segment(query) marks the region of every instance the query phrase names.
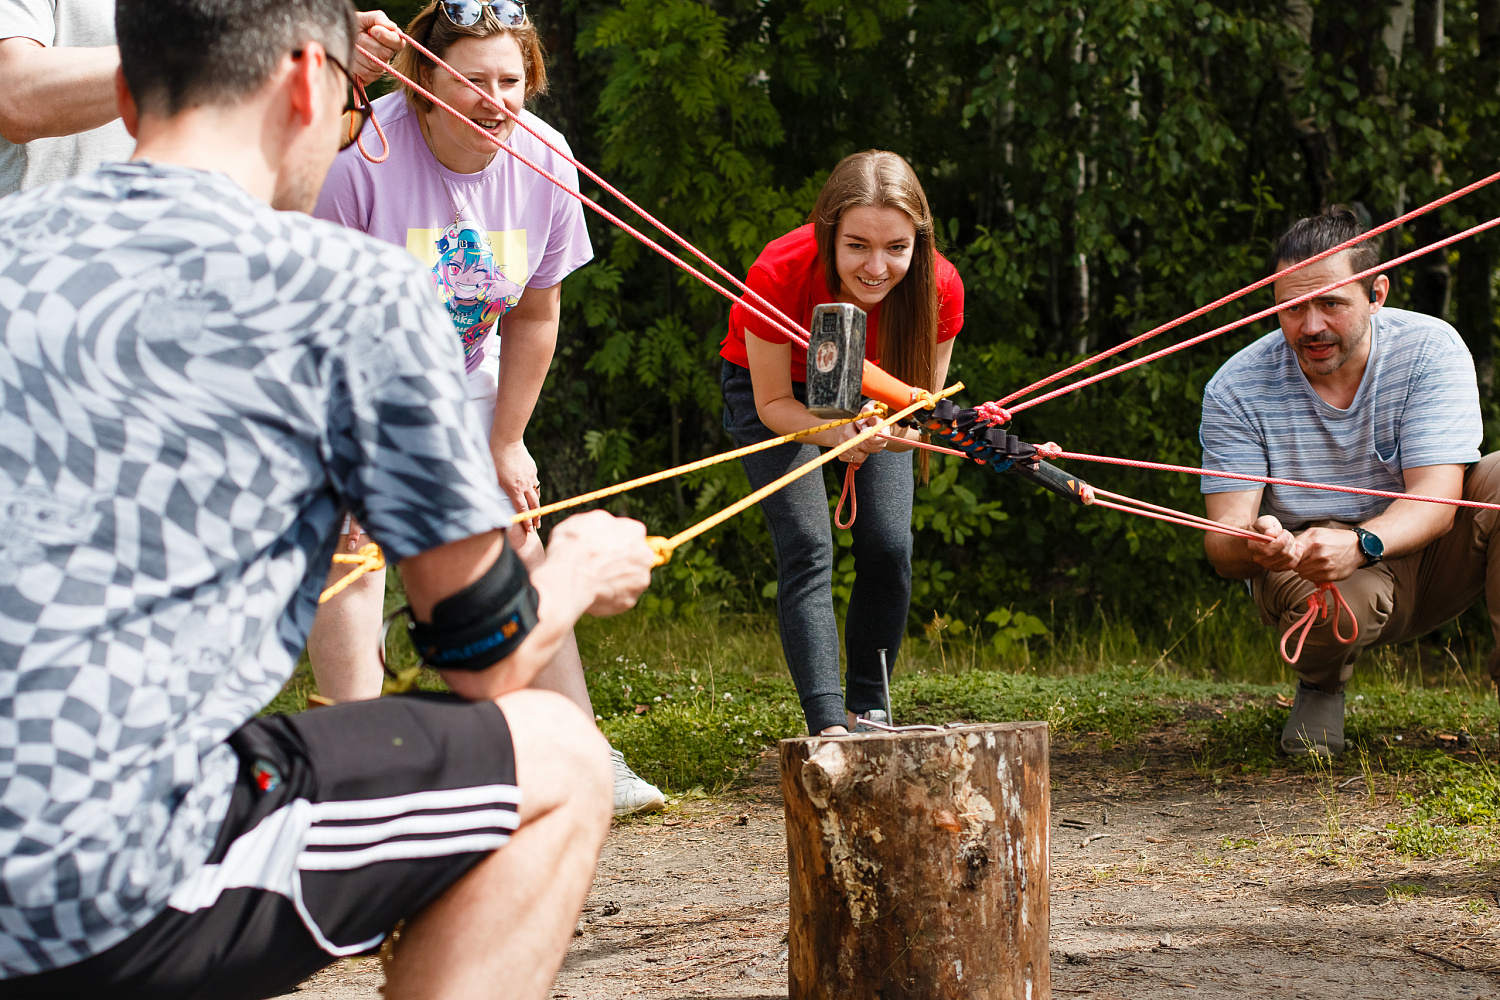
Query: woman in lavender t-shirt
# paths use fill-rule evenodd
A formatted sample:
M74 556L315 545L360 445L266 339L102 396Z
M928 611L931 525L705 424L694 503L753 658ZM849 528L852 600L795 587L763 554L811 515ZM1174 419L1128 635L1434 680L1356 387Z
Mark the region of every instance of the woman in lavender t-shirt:
M538 470L522 439L553 356L559 327L561 280L593 258L581 205L544 177L423 98L403 88L373 103L391 151L384 163L370 164L353 145L338 157L328 175L314 214L404 247L429 266L464 347L470 394L488 436L499 483L514 509L498 515L540 507ZM505 0L429 3L408 26L407 33L561 149L569 148L561 135L524 108L525 101L546 90L545 63L536 30L519 5ZM321 607L308 642L319 690L336 701L376 697L382 682L377 653L384 589L384 573L370 574ZM576 190L576 168L413 49L406 48L394 60L398 70ZM561 692L593 716L575 642L570 641L535 684ZM660 792L631 773L616 756L616 812L661 804ZM511 529L510 541L529 565L542 555L534 521ZM340 540L351 551L361 542L357 525L350 525L354 536ZM335 566L329 580L341 577L344 567ZM367 125L365 143L378 147Z

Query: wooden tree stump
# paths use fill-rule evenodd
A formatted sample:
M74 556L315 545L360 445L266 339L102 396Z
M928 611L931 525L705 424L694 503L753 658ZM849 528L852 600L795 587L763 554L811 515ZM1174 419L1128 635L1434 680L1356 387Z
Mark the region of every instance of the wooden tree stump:
M790 890L789 972L791 1000L959 1000L1046 1000L1050 995L1049 938L1049 814L1048 729L1042 721L965 727L946 731L784 740L779 746L786 813Z

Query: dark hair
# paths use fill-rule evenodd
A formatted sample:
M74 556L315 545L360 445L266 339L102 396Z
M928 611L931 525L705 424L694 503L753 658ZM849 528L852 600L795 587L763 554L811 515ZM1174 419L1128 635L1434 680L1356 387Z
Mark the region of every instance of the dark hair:
M878 351L883 369L914 387L935 391L942 387L933 385L939 309L936 267L936 240L932 214L921 183L906 160L893 152L869 150L848 156L836 166L822 188L810 219L829 291L837 294L841 283L836 264L838 226L845 212L854 207L890 207L904 212L914 225L915 237L910 268L886 298L879 327ZM924 451L918 461L925 482L929 455Z
M529 100L547 91L547 76L544 51L537 30L529 17L519 26L502 25L488 6L483 9L480 20L470 26L457 25L445 15L440 15L438 2L432 2L416 15L407 27L406 33L443 60L453 44L464 38L484 38L507 34L514 37L522 54L526 76L525 99ZM436 64L410 46L405 46L394 58L393 65L396 70L430 90ZM409 103L418 111L425 113L432 109L431 103L401 83Z
M358 26L350 0L117 0L116 29L124 76L138 106L153 113L173 115L190 106L235 103L263 87L283 55L312 40L320 43L335 57L348 64Z
M1346 206L1337 205L1326 209L1319 215L1301 219L1290 227L1277 241L1272 264L1273 272L1291 264L1300 263L1358 236L1366 231L1355 212ZM1353 273L1360 273L1380 263L1378 240L1370 238L1344 251ZM1360 282L1367 294L1373 289L1374 275Z

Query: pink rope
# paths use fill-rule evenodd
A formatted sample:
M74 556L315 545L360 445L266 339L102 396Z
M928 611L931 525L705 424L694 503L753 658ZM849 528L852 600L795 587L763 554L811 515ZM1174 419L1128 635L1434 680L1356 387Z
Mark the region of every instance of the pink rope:
M1090 501L1086 494L1086 502L1126 512L1154 518L1183 526L1197 528L1248 540L1264 542L1270 540L1266 535L1214 521L1208 518L1153 504L1096 487L1090 487L1091 495L1105 497L1118 503L1095 499ZM1143 509L1128 508L1120 504L1130 504Z
M498 102L436 55L408 35L402 33L403 39L416 50L446 71L487 103L497 108L508 118L567 161L638 215L700 260L720 276L751 297L763 308L777 316L783 324L802 334L806 346L807 329L780 310L776 305L766 299L641 207L597 173L514 114L502 102Z
M837 527L844 530L851 528L857 517L857 497L855 487L855 477L858 466L850 462L846 467L846 473L842 491L834 513L834 522ZM850 507L847 521L842 519L842 513L847 499Z
M964 452L959 450L947 448L916 440L880 433L875 436L885 441L902 444L942 454L964 458L972 457Z
M563 191L638 240L643 244L731 301L740 304L748 311L773 327L778 328L801 347L807 348L807 336L775 319L735 294L592 200L570 187L539 164L504 143L412 80L386 64L387 70L393 77L410 87L415 92L450 114L473 130L535 171ZM367 56L373 59L373 55L362 48L357 47Z
M1038 446L1038 452L1043 458L1085 461L1158 471L1173 472L1208 477L1225 478L1257 483L1340 492L1398 500L1412 500L1461 507L1494 510L1500 510L1500 504L1353 487L1314 483L1302 481L1207 470L1198 468L1064 451L1053 442Z
M1357 640L1359 632L1358 622L1352 608L1333 582L1323 582L1308 597L1308 607L1284 634L1280 643L1280 651L1287 663L1294 665L1299 661L1306 639L1316 624L1332 616L1331 625L1334 637L1341 644L1348 645ZM1339 632L1338 622L1340 610L1347 611L1353 628L1352 634L1346 637ZM1300 631L1295 652L1287 653L1287 642Z
M1140 358L1062 387L1014 406L1007 412L1012 415L1164 357L1309 301L1336 289L1375 275L1404 263L1500 225L1500 218L1495 218L1458 234L1303 295Z
M1315 256L1297 263L1160 326L1025 387L997 401L996 405L1002 408L1030 393L1128 350L1152 338L1189 322L1205 314L1275 282L1281 278L1340 253L1364 241L1369 240L1490 184L1500 180L1500 171L1464 187Z

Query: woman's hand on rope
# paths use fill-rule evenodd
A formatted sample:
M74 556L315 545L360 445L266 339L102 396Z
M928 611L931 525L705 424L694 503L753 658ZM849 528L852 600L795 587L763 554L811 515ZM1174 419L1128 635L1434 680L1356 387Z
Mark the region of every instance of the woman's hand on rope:
M1246 545L1254 562L1267 571L1292 571L1298 568L1302 550L1299 540L1273 516L1260 516L1253 525L1254 529L1267 537L1265 542L1246 541Z
M356 12L361 30L356 40L355 56L351 70L362 85L369 86L382 77L386 71L386 65L404 46L399 27L382 10Z
M565 590L588 602L582 609L595 616L607 616L629 610L649 584L658 553L647 544L645 525L638 521L615 517L603 511L593 511L568 518L552 529L545 562L532 575L545 577L558 574L568 577Z
M1334 583L1347 579L1365 563L1365 557L1358 547L1358 537L1354 532L1344 528L1315 527L1306 530L1297 538L1302 554L1295 568L1300 576L1312 583Z
M839 456L839 459L855 467L861 465L869 456L885 450L888 443L877 435ZM876 405L873 401L866 403L862 411L868 415L852 423L838 429L839 444L847 441L880 422L880 414L873 409Z
M499 443L491 441L491 450L500 488L510 501L518 513L539 508L541 504L539 493L540 487L537 465L522 441ZM527 530L538 530L540 526L539 518L521 522Z

